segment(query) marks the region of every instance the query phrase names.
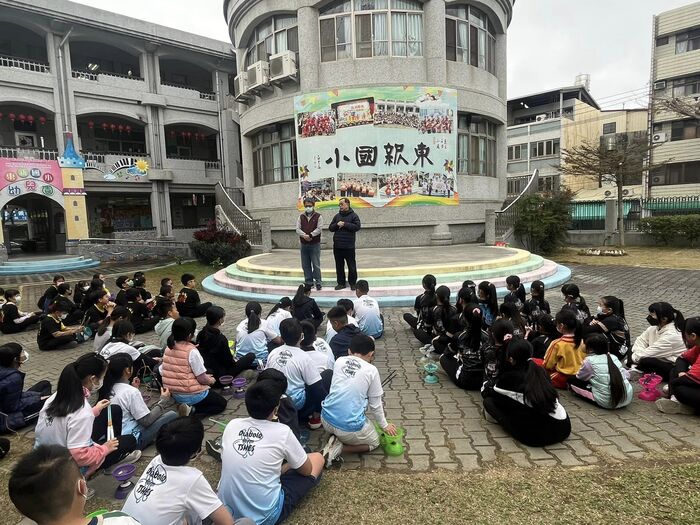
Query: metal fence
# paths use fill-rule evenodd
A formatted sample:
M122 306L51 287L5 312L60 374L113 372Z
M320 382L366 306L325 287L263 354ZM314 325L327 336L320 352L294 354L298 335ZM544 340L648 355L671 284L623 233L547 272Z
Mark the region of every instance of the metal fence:
M593 202L575 202L570 204L571 218L570 230L605 230L605 202L601 201L595 201Z
M262 246L263 242L263 237L261 221L250 217L237 205L220 182L215 186L217 205L221 206L224 213L237 231L246 235L248 242L253 246Z
M50 65L45 63L11 56L0 56L0 67L6 67L17 68L35 72L46 73L50 73Z

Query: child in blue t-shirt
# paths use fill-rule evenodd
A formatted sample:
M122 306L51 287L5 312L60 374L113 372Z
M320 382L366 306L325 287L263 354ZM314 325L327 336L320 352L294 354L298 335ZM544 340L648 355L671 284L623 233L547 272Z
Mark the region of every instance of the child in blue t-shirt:
M322 404L321 421L325 430L332 434L323 451L327 467L343 453L365 453L379 447L379 435L372 422L367 419L365 412L368 406L372 416L384 431L390 435L396 435L396 426L388 423L385 416L382 403L383 391L378 370L372 363L375 350L374 340L367 335L358 334L351 340L349 355L336 359L330 392Z

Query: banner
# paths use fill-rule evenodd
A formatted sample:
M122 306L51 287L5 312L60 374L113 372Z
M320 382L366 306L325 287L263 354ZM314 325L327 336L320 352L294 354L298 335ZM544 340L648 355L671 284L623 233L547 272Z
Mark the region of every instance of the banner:
M340 197L350 197L354 207L377 207L427 205L458 205L458 195L455 185L455 173L457 142L457 95L455 90L434 87L393 86L343 89L307 94L295 97L296 146L299 175L299 209L303 198L312 197L317 201L317 208L335 207Z
M4 204L16 197L32 193L45 196L62 204L63 200L63 181L61 169L57 161L49 160L19 159L0 158L0 204Z

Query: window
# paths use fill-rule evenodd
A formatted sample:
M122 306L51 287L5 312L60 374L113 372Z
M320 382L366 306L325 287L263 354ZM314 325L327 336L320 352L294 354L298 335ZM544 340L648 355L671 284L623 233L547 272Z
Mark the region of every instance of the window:
M604 123L603 126L603 132L602 132L604 135L617 133L616 132L616 122L613 122L609 123Z
M271 131L267 129L256 134L252 137L253 146L254 182L256 186L280 182L287 182L298 178L295 135L293 123L284 123L277 126L275 130Z
M486 14L472 6L459 5L446 7L446 56L447 60L466 63L484 69L495 74L495 31Z
M192 228L203 227L215 217L215 210L216 200L214 194L206 194L190 193L186 194L176 193L170 193L170 202L172 222L174 228Z
M700 29L697 29L683 33L676 34L676 54L679 54L700 49Z
M326 62L354 58L369 58L388 55L405 57L422 56L422 5L416 0L347 0L333 3L320 11L319 24L322 62Z
M657 47L661 46L666 45L669 43L669 37L667 36L663 36L665 37L660 37L656 39L656 45Z
M479 115L461 114L458 117L458 139L457 172L472 175L496 176L496 124Z
M527 160L527 144L517 144L519 145L508 146L508 161L512 161Z
M651 182L652 186L683 184L695 184L700 183L700 161L693 161L695 162L675 163L666 165L654 171L651 175Z
M683 120L672 122L671 129L671 141L685 140L690 139L700 138L700 123L696 120Z
M690 96L700 94L700 76L693 76L673 80L673 97L677 97Z
M298 53L298 43L297 20L295 16L291 15L279 15L267 19L256 27L249 41L246 55L245 64L246 68L258 61L263 60L269 60L270 55L275 54L290 50Z
M559 155L559 146L560 144L559 139L552 139L554 140L549 140L534 142L530 144L530 157L533 158L549 156Z

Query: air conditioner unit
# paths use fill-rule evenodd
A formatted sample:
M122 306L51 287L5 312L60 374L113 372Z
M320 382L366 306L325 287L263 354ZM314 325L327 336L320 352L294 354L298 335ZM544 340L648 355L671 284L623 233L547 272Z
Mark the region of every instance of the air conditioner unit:
M667 133L661 132L657 133L652 134L652 142L655 143L662 143L667 141Z
M267 86L269 81L269 65L267 61L258 61L247 68L248 91L256 92Z
M622 193L623 193L623 196L627 196L630 195L630 190L628 189L624 189Z
M664 185L666 181L666 179L665 174L656 174L658 175L653 175L651 178L651 184L652 186L659 185Z
M653 84L654 90L661 90L666 89L666 82L665 80L663 81L658 81Z
M612 191L608 190L607 189L604 193L605 198L606 197L610 197L612 195Z
M238 102L244 102L249 99L248 89L247 72L242 70L234 79L234 99Z
M296 80L297 69L296 64L296 53L288 50L271 56L269 63L269 79L272 84L287 79Z
M539 114L541 115L537 115L535 119L536 122L540 122L544 121L548 119L548 115L546 114Z

